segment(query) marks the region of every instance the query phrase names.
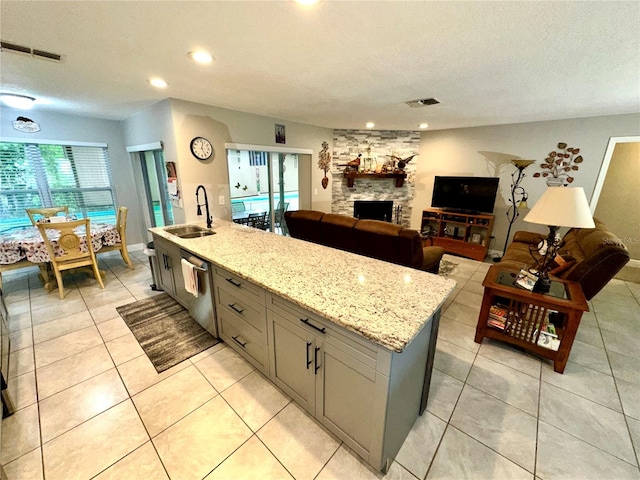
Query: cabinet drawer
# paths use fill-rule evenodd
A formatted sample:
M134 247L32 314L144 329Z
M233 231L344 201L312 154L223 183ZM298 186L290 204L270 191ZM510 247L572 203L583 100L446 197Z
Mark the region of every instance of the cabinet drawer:
M252 328L256 330L258 334L264 334L266 331L266 316L265 307L257 304L250 300L245 299L244 292L239 292L239 295L235 294L224 288L216 288L218 311L226 311L230 316L234 316L246 322Z
M256 302L260 305L265 305L265 301L264 290L244 279L223 269L216 267L214 271L214 284L221 288L250 299Z
M227 311L219 313L219 325L221 338L228 344L255 366L260 369L263 373L268 374L268 356L266 336L259 335L252 326L242 320L230 315Z

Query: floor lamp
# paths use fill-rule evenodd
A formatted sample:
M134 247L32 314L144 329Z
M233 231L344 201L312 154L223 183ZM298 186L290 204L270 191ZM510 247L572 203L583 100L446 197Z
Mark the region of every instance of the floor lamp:
M519 210L527 208L527 195L523 187L520 186L522 179L526 176L523 172L525 168L534 163L534 160L514 159L510 161L518 169L512 173L511 196L509 200L510 205L506 213L509 223L502 255L503 256L493 259L497 262L501 260L505 253L509 242L510 232L514 222L519 216Z

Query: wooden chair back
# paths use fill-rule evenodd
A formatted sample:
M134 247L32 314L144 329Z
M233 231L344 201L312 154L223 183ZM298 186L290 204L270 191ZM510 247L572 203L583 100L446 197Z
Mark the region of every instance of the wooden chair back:
M63 212L68 216L68 206L62 206L58 207L38 208L29 208L25 210L28 215L33 226L37 224L38 217L51 217Z
M121 206L117 209L116 216L116 228L120 237L120 243L114 244L116 245L103 246L98 253L107 252L117 250L119 251L128 268L133 269L135 268L128 254L126 239L126 223L128 211L127 207Z
M40 223L36 224L45 243L58 285L60 298L64 299L64 292L61 271L87 266L92 267L94 276L102 288L105 288L98 268L98 264L93 249L91 239L90 220L87 218L75 221L55 223ZM86 240L86 251L83 250L80 234L74 230L80 227L84 227Z

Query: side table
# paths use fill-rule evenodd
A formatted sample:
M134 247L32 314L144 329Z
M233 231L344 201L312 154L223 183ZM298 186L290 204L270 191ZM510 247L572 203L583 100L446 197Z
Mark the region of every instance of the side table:
M551 290L547 293L535 293L515 285L518 272L506 269L498 264L490 268L483 282L484 294L476 330L475 343L482 343L483 338L493 338L519 347L527 351L552 360L555 372L563 373L572 347L583 312L589 310L586 298L579 283L553 278ZM550 322L554 326L557 339L550 344L546 341L551 337L544 332ZM504 323L490 321L500 315Z

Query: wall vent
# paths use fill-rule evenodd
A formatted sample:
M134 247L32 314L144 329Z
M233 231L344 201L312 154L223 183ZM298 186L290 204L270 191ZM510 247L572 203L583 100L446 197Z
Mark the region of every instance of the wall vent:
M62 55L37 49L33 49L29 47L15 44L8 42L0 41L0 46L2 51L6 51L14 53L23 54L29 55L35 58L43 59L58 62L62 62Z
M407 105L412 108L418 108L432 105L436 105L440 103L440 101L435 98L424 98L426 99L422 99L414 100L406 102Z

